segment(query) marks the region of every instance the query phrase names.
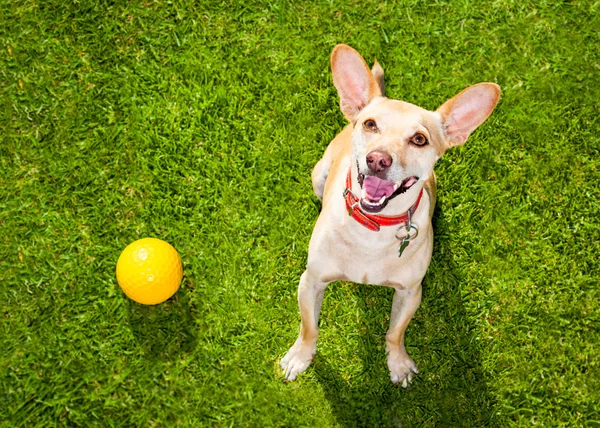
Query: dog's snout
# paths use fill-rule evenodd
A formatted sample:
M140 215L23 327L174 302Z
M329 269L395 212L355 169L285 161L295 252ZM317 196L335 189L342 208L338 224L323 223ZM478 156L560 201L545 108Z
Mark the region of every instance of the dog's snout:
M392 164L392 157L388 153L376 150L374 150L367 154L366 159L367 165L372 171L376 172L380 172L384 171L389 168Z

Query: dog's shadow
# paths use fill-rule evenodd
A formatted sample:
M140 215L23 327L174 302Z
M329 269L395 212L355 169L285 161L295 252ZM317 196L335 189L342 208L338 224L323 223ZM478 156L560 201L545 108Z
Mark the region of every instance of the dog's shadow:
M385 354L385 332L388 326L393 291L385 287L359 286L352 288L364 306L365 324L361 329L357 354L362 363L361 374L348 376L343 367L331 363L333 357L318 353L313 363L315 372L339 424L346 427L399 426L495 426L495 403L489 392L483 373L478 346L459 292L461 280L453 263L452 254L443 237L449 231L444 227L443 212L437 206L434 217L436 236L433 259L423 285L423 297L421 306L408 327L406 338L408 352L418 365L420 372L409 389L403 389L392 384L389 378Z
M161 304L149 306L136 303L128 299L128 319L131 330L140 347L148 358L162 360L173 360L183 354L194 352L197 340L195 334L196 328L188 289L183 285L172 298Z

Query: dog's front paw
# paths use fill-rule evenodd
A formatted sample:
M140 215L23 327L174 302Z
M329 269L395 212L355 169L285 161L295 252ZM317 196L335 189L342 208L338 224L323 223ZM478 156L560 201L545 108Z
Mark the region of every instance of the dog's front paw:
M308 368L316 352L316 347L313 345L308 345L304 343L299 339L294 344L280 362L280 366L284 371L286 381L292 381L296 379L299 373L301 373Z
M404 349L400 351L396 351L388 353L388 367L390 371L390 379L395 384L401 384L402 388L407 388L418 371L415 363L408 355Z

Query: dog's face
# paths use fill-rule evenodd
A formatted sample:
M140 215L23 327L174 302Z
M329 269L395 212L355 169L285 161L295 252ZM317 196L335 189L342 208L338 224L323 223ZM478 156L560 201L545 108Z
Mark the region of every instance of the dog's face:
M388 99L383 96L383 71L377 63L371 72L362 58L355 50L345 45L337 45L332 54L332 66L334 83L340 95L342 111L353 124L353 164L357 165L358 179L361 189L360 205L367 212L378 212L383 210L389 201L422 181L427 180L436 162L449 147L463 144L470 133L486 119L493 110L499 98L500 90L496 84L484 83L470 87L442 105L437 111L433 112L406 102Z
M362 188L360 203L363 209L370 212L380 212L393 197L405 192L420 181L427 180L435 164L444 151L442 131L436 114L411 104L378 96L373 100L357 115L353 136L353 163L357 165L359 183Z

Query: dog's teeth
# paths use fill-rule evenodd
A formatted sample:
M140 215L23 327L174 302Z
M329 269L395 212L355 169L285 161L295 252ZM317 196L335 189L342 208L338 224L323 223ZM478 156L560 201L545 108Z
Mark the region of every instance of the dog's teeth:
M397 183L395 183L394 186L394 192L401 186Z
M371 207L378 207L382 205L385 201L388 198L385 196L386 195L382 196L380 200L376 202L370 201L370 200L363 197L362 200L363 203Z

